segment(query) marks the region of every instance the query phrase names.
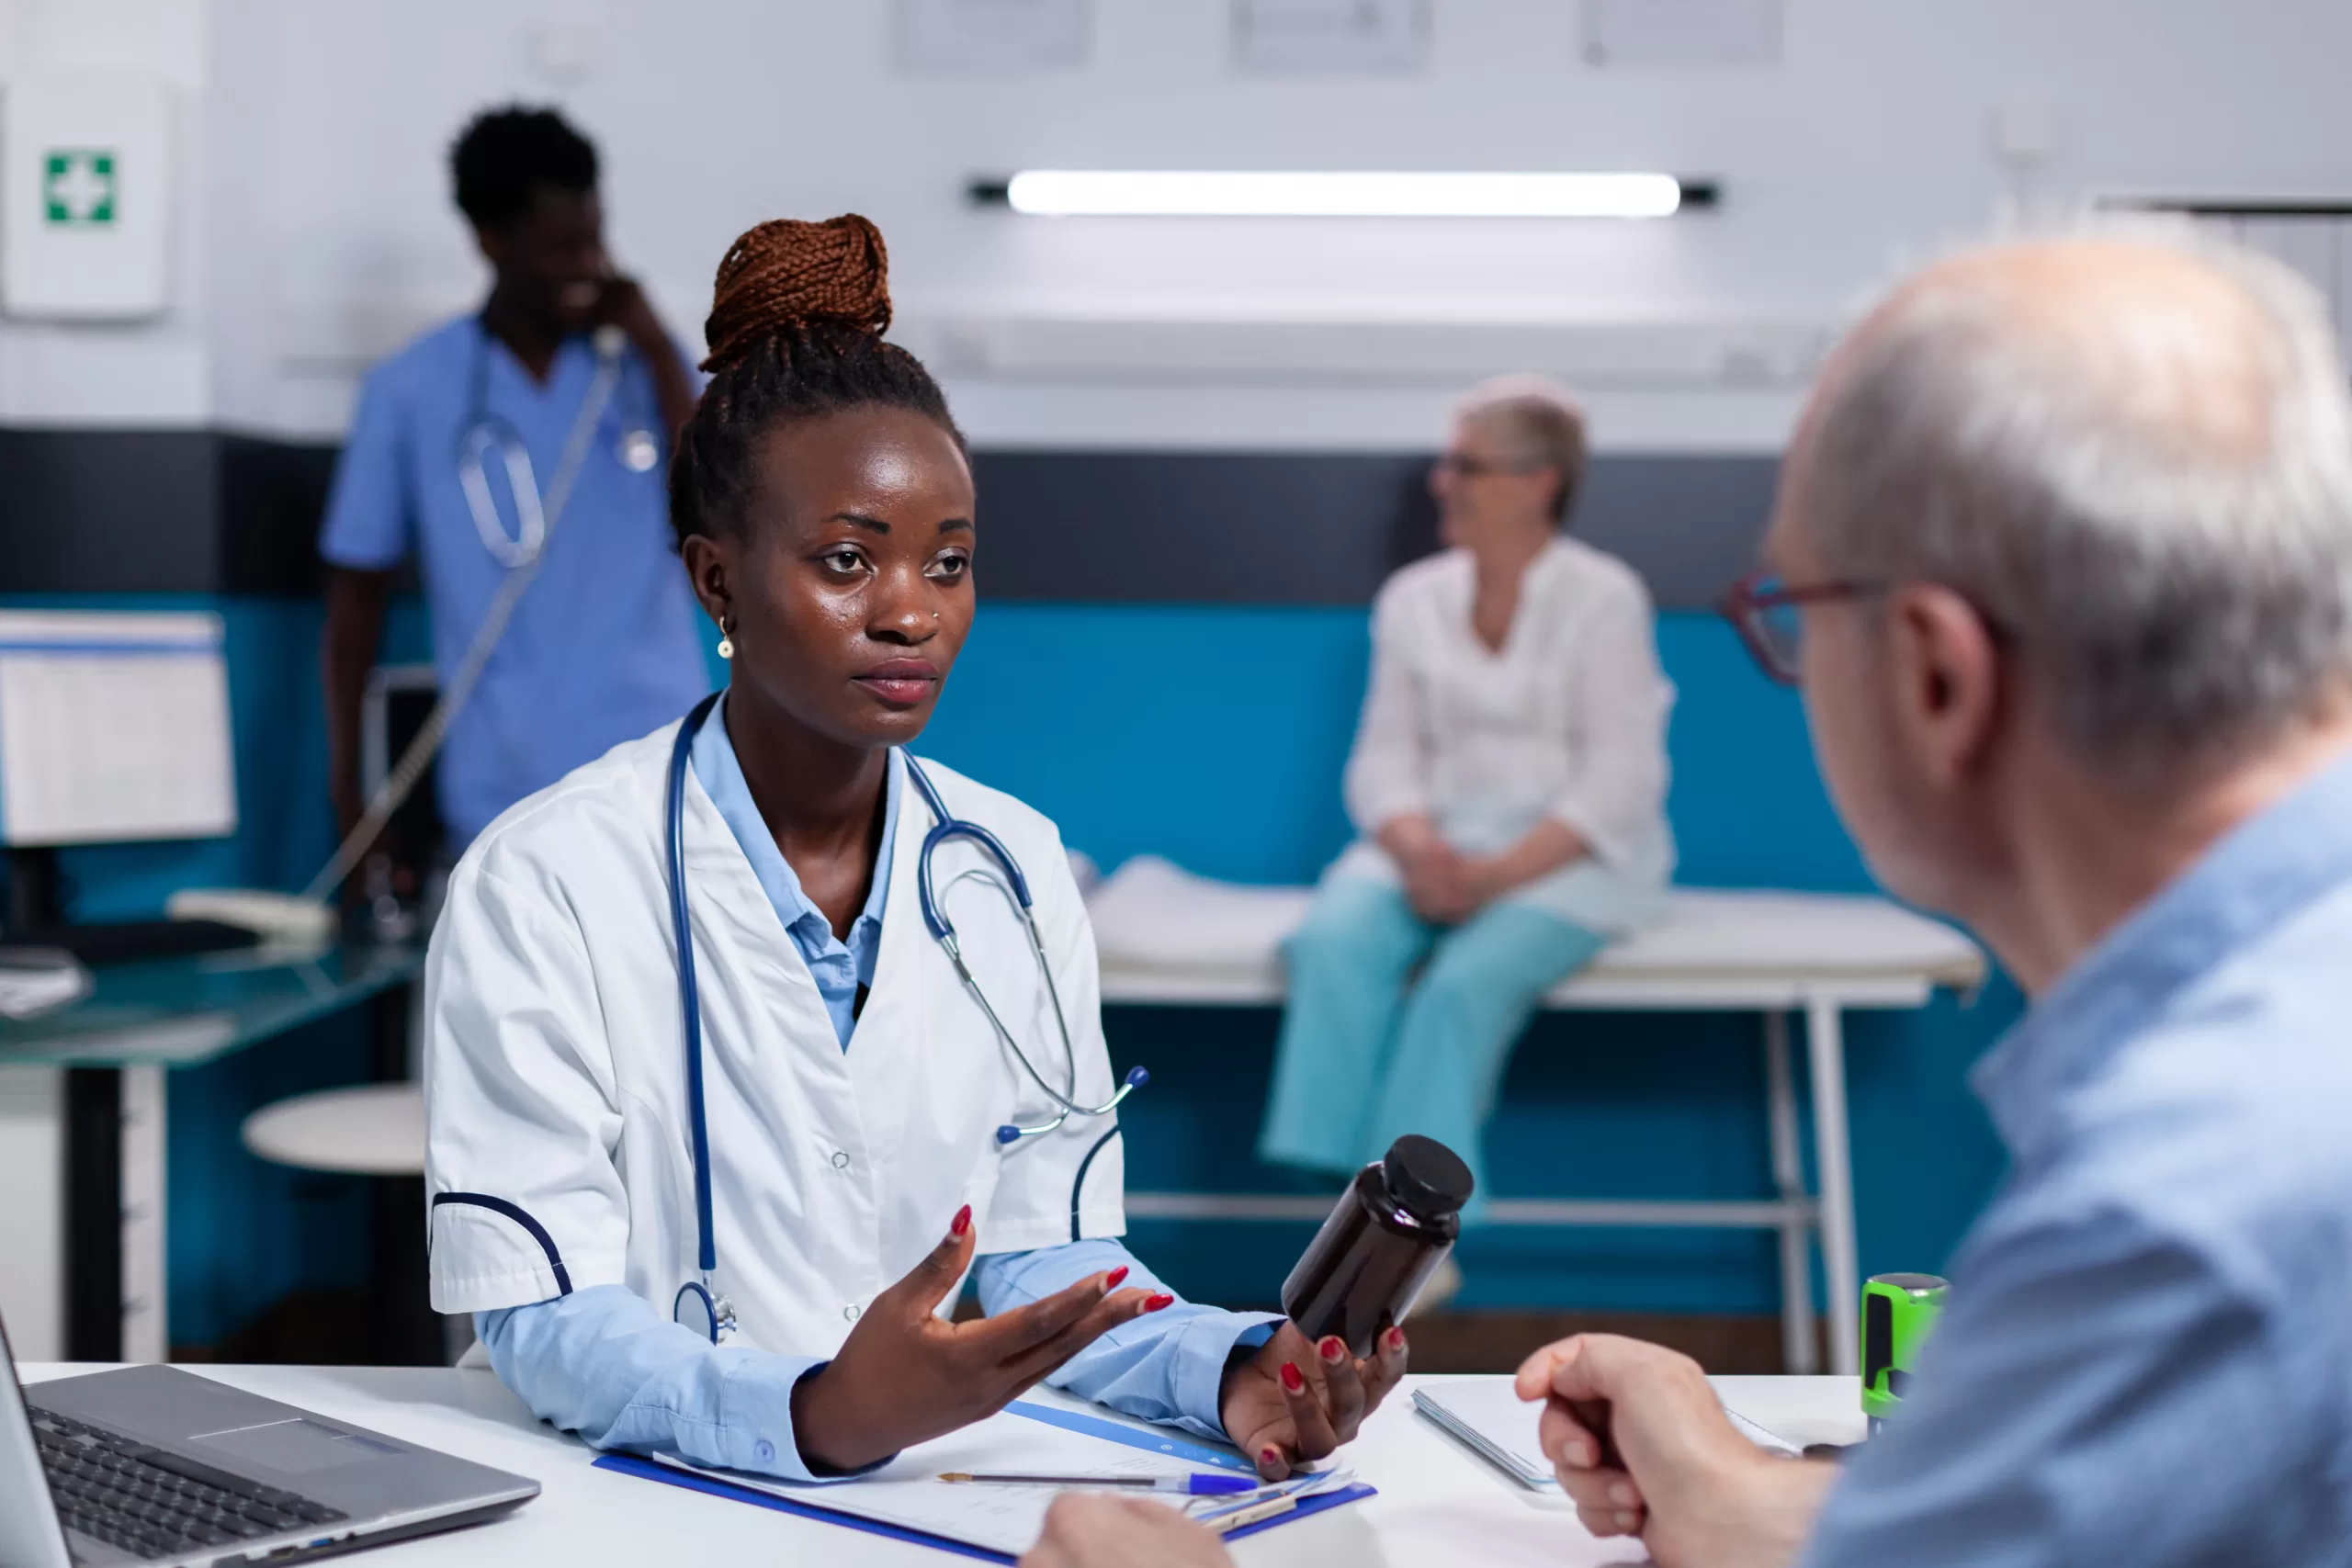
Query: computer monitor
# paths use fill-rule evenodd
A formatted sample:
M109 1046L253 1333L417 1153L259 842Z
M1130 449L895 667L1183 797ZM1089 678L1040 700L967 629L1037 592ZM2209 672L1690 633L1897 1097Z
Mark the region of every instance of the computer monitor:
M222 619L217 614L44 611L0 611L0 844L13 849L226 836L238 827Z

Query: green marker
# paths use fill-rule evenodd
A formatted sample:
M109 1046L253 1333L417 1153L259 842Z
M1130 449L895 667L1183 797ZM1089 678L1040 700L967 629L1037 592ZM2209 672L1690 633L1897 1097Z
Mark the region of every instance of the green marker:
M1911 1370L1945 1303L1950 1285L1943 1278L1920 1273L1890 1273L1871 1278L1865 1282L1862 1304L1862 1406L1873 1436L1907 1392Z

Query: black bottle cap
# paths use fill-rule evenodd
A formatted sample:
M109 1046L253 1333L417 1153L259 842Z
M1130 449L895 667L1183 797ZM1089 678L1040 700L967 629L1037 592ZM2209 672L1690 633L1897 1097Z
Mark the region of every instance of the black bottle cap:
M1474 1177L1464 1162L1448 1147L1430 1138L1417 1134L1403 1134L1391 1145L1383 1160L1385 1181L1389 1190L1402 1207L1420 1220L1430 1221L1457 1213L1466 1204L1475 1188Z

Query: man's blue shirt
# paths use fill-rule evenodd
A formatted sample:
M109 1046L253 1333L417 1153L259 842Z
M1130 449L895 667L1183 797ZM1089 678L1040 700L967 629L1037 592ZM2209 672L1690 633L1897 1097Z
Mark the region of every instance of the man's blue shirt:
M1978 1066L1973 1081L2013 1158L2010 1176L1952 1262L1952 1301L1921 1358L1910 1394L1882 1435L1857 1452L1830 1498L1805 1561L1815 1568L1948 1564L2341 1564L2352 1562L2352 761L2342 761L2241 827L2111 931Z
M553 525L543 565L448 737L436 768L441 812L458 850L503 809L610 749L674 720L709 688L700 646L702 620L670 541L663 463L635 472L618 456L624 434L643 428L667 443L650 367L631 350L567 506ZM566 341L542 385L469 314L425 334L370 373L337 468L320 540L321 555L334 566L385 570L416 556L430 613L435 662L446 683L509 570L487 548L457 476L461 437L484 414L518 438L542 491L553 484L564 446L594 376L595 355L586 337ZM501 529L509 541L520 535L503 462L494 452L485 464Z

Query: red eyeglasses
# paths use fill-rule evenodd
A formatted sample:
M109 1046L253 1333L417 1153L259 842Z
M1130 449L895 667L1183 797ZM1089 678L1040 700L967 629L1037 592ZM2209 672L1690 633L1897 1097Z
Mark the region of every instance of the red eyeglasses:
M1763 672L1777 682L1792 686L1800 682L1804 606L1867 596L1887 591L1891 584L1872 580L1837 580L1794 586L1784 584L1774 575L1759 570L1743 578L1718 602L1717 610L1732 625Z

